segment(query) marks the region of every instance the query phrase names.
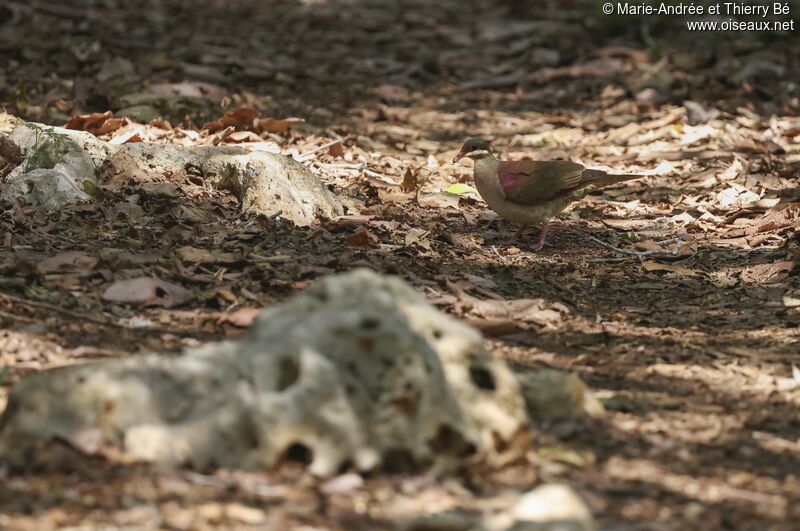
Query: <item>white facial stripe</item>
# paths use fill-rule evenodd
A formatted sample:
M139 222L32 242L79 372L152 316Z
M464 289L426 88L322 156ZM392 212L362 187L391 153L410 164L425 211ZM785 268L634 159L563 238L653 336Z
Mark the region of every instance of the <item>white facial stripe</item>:
M479 150L474 150L466 154L465 156L470 157L476 157L487 156L489 155L489 151L481 149L477 149Z

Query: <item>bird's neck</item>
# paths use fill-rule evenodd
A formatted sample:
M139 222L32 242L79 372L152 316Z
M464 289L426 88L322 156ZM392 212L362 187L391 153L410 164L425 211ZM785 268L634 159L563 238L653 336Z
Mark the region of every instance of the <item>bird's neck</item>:
M492 155L474 160L474 177L475 185L481 195L487 203L496 198L502 198L504 195L498 176L498 165L500 161Z
M492 153L488 155L475 160L474 165L474 174L476 182L480 180L483 181L489 181L496 179L497 169L499 162Z

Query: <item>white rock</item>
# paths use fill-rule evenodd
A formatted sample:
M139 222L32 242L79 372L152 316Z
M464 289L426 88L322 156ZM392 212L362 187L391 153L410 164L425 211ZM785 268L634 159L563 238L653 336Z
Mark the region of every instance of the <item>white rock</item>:
M41 146L43 142L50 145L54 141L47 134L43 135L36 129L44 129L52 131L56 135L66 137L62 140L67 150L72 151L85 152L90 158L94 167L99 167L109 154L108 145L91 134L87 132L47 126L43 124L22 122L17 124L7 139L19 147L24 155L29 155L37 146Z
M66 368L26 377L13 389L9 406L0 421L0 455L18 465L35 456L35 440L57 437L66 440L89 429L100 429L106 445L116 446L137 459L207 468L218 466L253 468L272 467L288 454L306 458L312 475L333 476L348 462L361 470L430 465L458 465L475 458L496 462L525 450L528 421L519 384L504 362L486 351L480 333L435 309L401 280L362 270L323 279L300 295L263 312L241 340L209 345L177 358L151 355Z
M550 369L530 369L518 374L530 417L535 420L549 420L576 419L584 416L601 417L605 412L601 403L594 397L589 389L577 375L568 372Z
M457 510L448 512L434 514L414 518L397 526L398 531L486 531L486 529L482 524L480 516Z
M303 226L308 225L320 217L333 218L343 213L342 207L336 199L307 168L292 159L279 154L262 151L251 151L235 146L184 146L143 142L121 145L108 161L117 173L130 171L131 165L151 173L164 174L180 174L191 168L200 173L212 186L229 189L239 200L243 209L269 215L281 212L281 216Z
M548 484L537 487L523 496L509 513L515 522L507 531L594 531L595 525L591 512L579 495L570 486L559 484Z
M29 203L42 205L49 210L56 210L66 205L91 201L90 197L67 173L54 169L37 169L17 176L8 182L0 194L0 198L10 201L19 197L23 198Z
M19 123L14 129L8 139L19 147L26 159L6 176L6 183L0 194L0 198L10 200L21 197L30 203L40 204L49 209L55 210L69 204L91 201L90 197L84 190L84 182L89 181L93 186L96 181L95 172L98 162L106 157L103 143L88 133L57 128L51 128L38 124Z
M320 218L333 218L343 213L342 206L335 197L306 167L290 158L278 154L232 146L183 146L142 142L120 145L103 142L89 133L42 125L21 123L15 127L8 139L21 150L26 159L7 176L0 198L10 200L20 197L54 210L67 204L91 200L82 187L85 181L96 182L96 169L106 165L117 174L135 168L164 175L182 174L188 170L197 171L214 186L229 189L240 201L242 209L270 216L278 213L298 225L305 226ZM41 150L46 150L47 158L59 161L52 167L37 167L35 153L42 154Z

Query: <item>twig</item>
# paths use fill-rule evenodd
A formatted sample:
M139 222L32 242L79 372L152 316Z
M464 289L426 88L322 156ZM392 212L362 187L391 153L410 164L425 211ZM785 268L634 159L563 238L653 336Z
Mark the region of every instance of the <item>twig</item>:
M680 251L682 242L679 238L663 241L666 242L676 242L678 245L674 248L670 250L659 250L637 251L615 247L587 233L590 239L612 251L619 253L637 257L640 261L647 257L654 256L677 256Z
M672 161L692 159L697 160L713 159L722 160L729 160L733 158L735 153L734 151L706 150L684 150L682 151L669 151L630 153L623 155L610 157L606 159L610 162L622 162L634 160L638 162L648 162L656 160L663 160Z
M235 128L232 126L228 126L228 127L206 139L205 143L209 145L217 146L235 131Z
M589 258L585 260L588 263L608 263L623 262L628 260L628 257L606 257L602 258Z
M385 179L391 179L390 177L380 173L370 170L366 168L362 168L365 175L378 178Z
M327 168L343 169L348 170L363 170L363 164L353 163L321 163L320 166Z
M76 319L89 321L101 325L112 326L125 329L132 329L131 327L122 322L118 322L110 319L105 319L86 314L75 312L58 306L43 302L19 297L5 293L0 293L0 297L4 297L11 301L16 302L20 304L43 308L63 314ZM170 333L176 335L189 334L189 332L183 332L172 330L168 330L154 326L145 328L148 332L161 333Z
M290 262L294 260L293 256L287 255L281 255L265 256L254 253L250 253L247 258L252 260L255 263L263 263L282 264Z
M2 297L6 298L12 301L20 304L32 306L55 311L74 318L85 320L98 324L107 325L112 325L121 327L125 326L115 322L85 314L78 313L58 306L43 302L7 294L3 292Z
M326 168L330 168L344 170L350 170L358 172L362 172L367 176L381 179L391 181L386 183L389 184L398 185L391 177L366 168L364 164L354 163L323 163L319 166Z
M334 145L341 143L343 140L341 137L332 141L322 145L307 153L300 155L295 158L296 161L301 162L314 158L314 155L319 152L329 148Z
M27 285L25 279L21 278L14 277L10 278L4 278L0 277L0 288L23 288Z
M491 248L494 254L499 258L502 263L507 263L508 260L499 253L496 247L497 246L491 246Z
M491 77L477 79L461 83L458 89L462 90L483 89L494 89L517 85L526 80L527 74L525 73L516 72L509 74Z
M72 8L72 7L49 3L49 2L38 1L30 5L26 5L16 2L10 2L9 7L27 11L27 12L34 11L41 12L48 15L52 15L64 18L69 18L84 19L97 18L91 9Z
M0 310L0 317L4 317L12 320L16 320L24 322L35 322L35 319L18 315Z

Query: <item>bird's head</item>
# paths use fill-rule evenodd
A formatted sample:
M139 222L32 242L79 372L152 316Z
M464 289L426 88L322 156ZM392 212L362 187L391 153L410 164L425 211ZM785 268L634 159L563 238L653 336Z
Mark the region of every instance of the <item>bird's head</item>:
M460 151L454 158L452 162L455 163L465 157L475 160L489 156L492 156L492 151L490 145L485 141L479 138L469 138L464 143Z

